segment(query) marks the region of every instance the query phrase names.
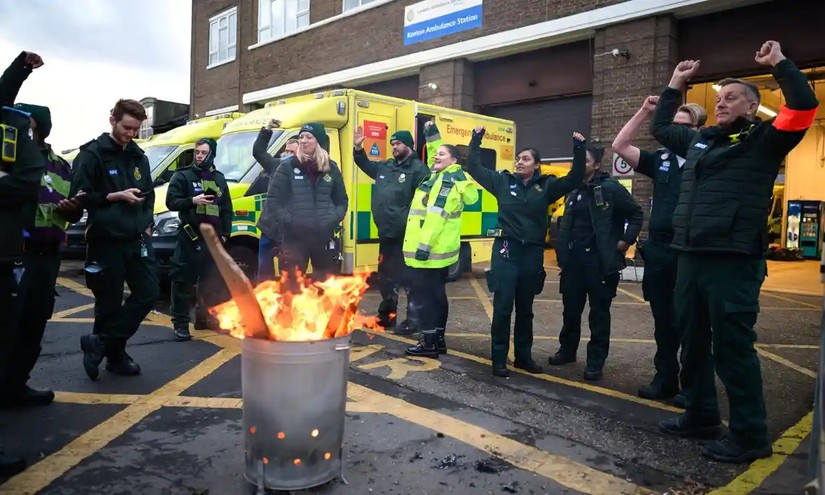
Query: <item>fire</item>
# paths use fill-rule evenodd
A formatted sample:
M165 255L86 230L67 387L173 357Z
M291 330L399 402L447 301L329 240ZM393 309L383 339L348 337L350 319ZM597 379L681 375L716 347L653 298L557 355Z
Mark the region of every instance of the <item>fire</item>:
M367 274L358 274L351 276L332 276L323 281L311 283L299 274L294 283L300 288L294 294L282 288L282 282L266 281L254 288L256 298L268 327L270 340L287 341L309 341L340 337L347 335L355 329L364 327L381 330L376 317L368 317L358 313L357 307L368 287ZM221 328L229 331L233 337L243 339L244 335L239 308L235 301L231 300L210 310L218 320Z

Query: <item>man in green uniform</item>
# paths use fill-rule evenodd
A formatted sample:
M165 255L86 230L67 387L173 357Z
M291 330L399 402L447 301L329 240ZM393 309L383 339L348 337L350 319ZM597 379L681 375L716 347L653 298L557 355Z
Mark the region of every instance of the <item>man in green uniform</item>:
M481 160L481 142L485 132L484 127L474 128L467 161L467 171L479 184L496 197L499 207L498 223L492 233L496 238L493 244L491 268L487 273L488 288L494 293L491 332L491 354L494 376L507 377L509 373L506 366L509 349L511 316L515 304L514 347L515 367L533 373L541 373L543 368L532 359L533 329L533 300L543 289L546 276L544 269L544 236L547 229L547 207L581 184L585 174L585 138L579 133L573 133L573 164L569 173L562 178L539 174L541 159L537 149L527 148L518 153L514 174L508 171L499 172L484 166Z
M0 316L0 363L9 363L15 351L15 339L18 333L19 287L25 270L22 262L24 250L24 229L33 225L38 195L38 187L46 164L30 134L31 124L30 115L22 110L11 108L22 85L32 71L42 66L43 61L39 55L29 52L21 52L0 77ZM24 470L26 466L25 458L6 455L0 450L0 477L12 476ZM0 365L0 383L6 383L7 367Z
M125 376L140 374L140 367L125 351L127 340L136 333L142 321L153 307L159 293L157 266L151 239L153 220L154 193L148 160L142 150L132 141L146 117L144 106L133 100L119 100L111 112L110 121L112 130L81 146L74 163L74 173L70 198L82 192L81 203L89 214L87 233L86 283L95 296L95 322L92 334L81 336L84 369L91 379L97 380L100 362L107 357L106 370ZM130 286L131 294L123 304L124 281Z
M180 341L192 339L189 331L190 313L190 300L194 284L198 282L198 294L196 308L196 328L208 319L207 304L216 304L214 294L209 294L217 282L210 275L214 276L214 264L200 232L200 223L211 224L224 243L231 233L232 213L232 202L224 175L215 169L214 162L217 146L214 140L206 138L196 142L194 153L194 163L177 171L172 178L167 192L166 205L170 211L178 211L181 224L175 252L171 261L170 275L172 282L171 296L172 300L171 309L175 338Z
M685 159L662 147L654 152L641 150L631 144L644 122L655 110L658 97L645 98L642 106L617 135L612 146L615 152L635 170L653 180L653 189L648 238L639 248L644 261L643 294L645 299L649 301L654 321L654 336L657 346L654 362L656 373L651 383L640 388L638 392L639 397L653 400L668 399L675 396L674 402L681 407L685 405L684 392L679 392L679 371L678 353L682 337L676 326L673 311L673 297L676 277L677 253L670 245L673 238L672 216L678 199L682 170ZM707 115L704 109L695 103L679 106L672 123L696 130L705 124Z
M417 186L429 176L430 170L414 153L414 142L410 131L399 130L390 137L393 158L385 161L371 161L363 147L366 136L362 126L358 126L353 137L354 150L353 155L355 163L368 176L375 181L371 202L372 217L378 229L379 247L378 282L382 300L378 309L379 325L388 328L395 327L398 299L398 286L407 284L404 275L406 271L402 250L402 246L410 205ZM408 325L401 325L397 333L407 334L413 331ZM412 298L408 297L408 308L407 312L409 317Z
M685 437L716 437L721 431L721 421L714 384L714 366L725 387L730 404L730 436L705 445L704 455L720 462L743 463L770 456L773 450L768 436L760 364L754 345L756 338L754 327L759 309L759 291L766 275L767 219L770 209L773 186L783 158L799 143L814 120L818 102L804 75L782 53L779 43L767 40L756 53L756 63L771 67L786 102L774 119L763 121L757 117L760 101L759 89L741 79L720 80L715 111L717 125L699 131L673 124L673 117L682 100L684 86L697 71L700 62L689 60L678 64L669 85L660 96L651 129L653 136L674 153L686 157L679 197L673 216L674 235L673 247L679 251L675 300L676 321L680 331L684 332L683 377L688 384L687 409L683 414L661 422L660 427L665 433Z
M72 174L69 164L57 155L45 141L52 127L50 111L47 107L18 103L15 107L30 114L33 137L46 164L41 180L34 225L26 229L25 250L23 261L24 270L18 293L18 306L20 317L13 355L3 363L7 368L7 374L0 393L0 406L6 407L46 405L52 402L55 394L50 390L38 390L27 385L30 373L40 355L42 339L46 325L53 312L55 301L55 287L60 265L60 247L66 240L66 226L79 220L83 211L78 199L68 200Z

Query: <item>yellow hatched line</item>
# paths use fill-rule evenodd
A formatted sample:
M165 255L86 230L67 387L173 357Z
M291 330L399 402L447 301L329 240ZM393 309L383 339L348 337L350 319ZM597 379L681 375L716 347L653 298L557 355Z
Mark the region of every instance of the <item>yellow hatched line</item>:
M51 320L58 320L71 315L94 308L95 303L90 303L67 309L53 313Z
M821 310L821 306L817 306L817 305L806 302L801 301L791 298L775 294L768 291L763 291L759 294L770 298L787 302L791 302L797 304L810 308Z
M817 379L817 373L811 370L797 364L783 357L765 350L764 348L756 347L757 353L788 368L814 379Z

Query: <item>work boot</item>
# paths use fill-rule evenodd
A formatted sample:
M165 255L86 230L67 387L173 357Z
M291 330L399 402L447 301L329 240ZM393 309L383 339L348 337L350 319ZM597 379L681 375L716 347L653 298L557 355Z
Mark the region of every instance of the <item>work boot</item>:
M506 366L497 366L493 365L492 372L493 376L505 378L509 377L509 371Z
M209 315L207 316L202 316L196 317L194 324L194 328L197 330L208 330L219 331L221 330L218 319L210 315ZM187 334L189 333L187 328Z
M524 362L516 361L514 363L514 367L520 369L524 370L532 374L539 374L543 372L543 368L539 365L532 359L532 358Z
M114 374L125 376L130 376L139 375L141 371L140 367L125 351L120 353L120 356L116 358L111 357L107 359L106 370Z
M551 365L558 366L576 362L577 359L575 355L571 355L559 350L556 354L548 358L548 363Z
M86 374L94 381L98 378L99 372L98 368L104 357L105 353L105 346L98 335L90 334L81 337L81 348L84 354L83 359L83 363Z
M402 336L407 336L416 333L416 329L410 324L409 320L403 320L394 330L394 334Z
M588 381L597 381L603 377L603 373L601 368L598 368L587 366L583 374L583 378Z
M397 321L395 314L379 314L378 317L377 324L385 329L390 328L395 328Z
M441 328L436 328L436 347L439 354L447 354L447 347L445 337L445 329Z
M26 460L22 457L12 457L0 452L0 477L8 478L17 474L25 470L26 468Z
M676 396L679 391L678 382L665 383L665 381L654 378L654 380L648 385L640 387L637 392L639 397L650 400L665 400Z
M729 437L723 439L706 444L703 451L703 456L719 462L740 464L745 463L750 463L758 459L770 457L772 454L772 446L769 444L756 448L748 448Z
M427 331L422 331L422 336L417 345L408 347L405 351L408 355L420 357L427 357L437 359L439 354L436 344L437 337L435 330L431 330Z
M55 395L52 390L37 390L26 385L15 393L10 393L4 394L0 400L0 407L5 408L37 406L44 406L50 404L54 399Z
M173 329L174 336L176 341L187 341L192 339L192 335L189 333L188 325L185 327L181 327Z
M709 439L717 439L722 433L722 426L720 420L710 421L700 421L689 418L686 412L659 422L659 430L669 435L686 438Z
M679 408L683 409L687 409L687 396L685 391L683 390L676 395L673 400L674 405Z

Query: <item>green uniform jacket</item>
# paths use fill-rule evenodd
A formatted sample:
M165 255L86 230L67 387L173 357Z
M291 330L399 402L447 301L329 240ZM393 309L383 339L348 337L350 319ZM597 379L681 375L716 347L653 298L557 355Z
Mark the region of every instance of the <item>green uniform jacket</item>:
M543 246L547 225L547 212L549 205L580 185L584 179L586 158L585 143L574 140L574 158L571 171L563 178L539 174L537 170L533 177L525 184L520 176L507 171L495 171L482 166L480 148L483 134L474 134L469 146L467 171L482 187L496 197L498 204L498 228L502 230L502 235L525 243Z
M153 225L153 212L155 196L148 160L144 153L138 145L131 141L124 149L114 141L107 132L97 138L81 146L73 167L74 172L70 197L74 197L81 190L87 194L81 197L81 204L89 213L86 239L132 240L137 239ZM105 198L108 194L136 187L147 194L141 202L131 205L124 202L111 202Z
M631 245L635 242L641 230L644 217L642 210L626 188L606 174L600 174L570 193L561 222L556 250L559 267L563 270L570 257L573 204L572 198L579 194L587 194L588 203L597 246L602 264L603 274L607 275L618 272L626 267L625 254L617 248L618 241L622 240ZM602 187L603 206L597 206L594 190L597 185Z
M466 177L458 163L434 173L416 189L409 214L402 248L406 266L418 268L440 268L447 267L458 261L460 248L461 224L461 216L465 204L473 204L479 200L479 193L475 184Z
M683 169L679 198L673 217L674 236L673 247L681 251L734 253L757 257L763 256L768 240L767 218L770 211L773 185L784 157L799 143L814 120L818 103L804 76L791 61L786 59L777 64L772 71L781 88L787 102L776 118L768 121L740 119L726 128L710 127L695 131L672 123L672 118L682 101L682 91L667 87L659 99L651 130L654 137L664 146L686 159Z
M166 199L166 206L171 211L178 211L181 227L187 224L191 226L199 236L198 217L195 206L192 202L192 198L207 191L202 190L202 181L195 168L195 163L176 171L171 180L168 189ZM220 192L216 195L215 204L219 207L220 227L219 236L229 236L231 232L233 209L230 193L224 175L213 168L212 172L214 175L213 180Z
M0 169L9 175L0 176L0 261L9 261L22 257L24 243L23 230L33 225L38 197L40 181L46 166L46 162L34 141L29 137L30 123L29 118L19 112L6 111L2 117L3 123L18 129L17 160L11 164L0 162ZM25 53L21 53L10 65L0 78L0 106L12 106L22 84L33 69L25 63Z

